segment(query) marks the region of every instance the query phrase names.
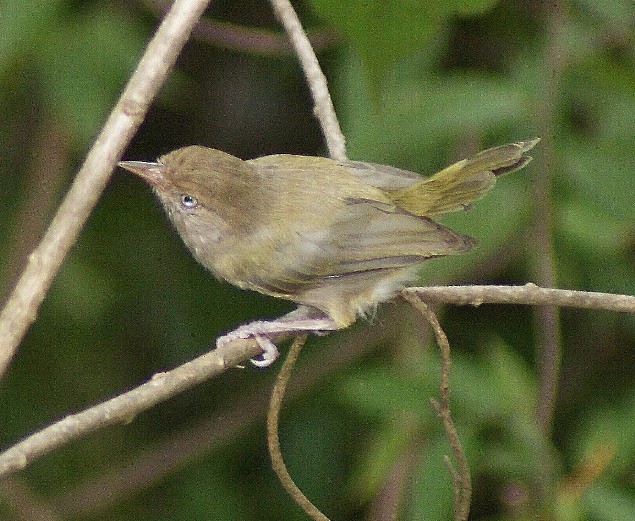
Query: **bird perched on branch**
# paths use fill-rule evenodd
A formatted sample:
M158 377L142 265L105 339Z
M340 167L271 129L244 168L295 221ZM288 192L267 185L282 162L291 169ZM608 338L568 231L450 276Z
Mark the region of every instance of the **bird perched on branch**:
M536 145L538 138L491 148L454 164L429 177L392 167L363 162L294 155L272 155L246 161L218 150L199 146L190 146L168 153L155 162L123 161L120 166L138 175L150 184L184 242L197 260L217 277L239 287L296 302L299 306L296 310L276 320L249 323L218 339L217 344L223 345L237 338L254 338L263 350L262 359L252 361L259 366L269 365L278 356L274 340L282 335L306 332L325 332L344 328L415 279L418 266L428 259L467 251L475 245L475 240L436 223L431 217L465 208L492 188L498 176L524 167L532 159L526 153Z

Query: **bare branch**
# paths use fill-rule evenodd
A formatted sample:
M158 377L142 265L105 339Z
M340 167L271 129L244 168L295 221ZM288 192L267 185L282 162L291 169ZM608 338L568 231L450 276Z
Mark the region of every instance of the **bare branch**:
M542 288L531 283L521 286L450 286L416 287L407 288L403 292L416 294L423 300L429 303L438 303L479 306L483 304L514 304L539 306L548 305L619 312L635 313L635 296L605 293L549 288Z
M271 56L281 56L293 54L293 49L286 34L257 27L248 27L224 21L202 18L196 25L192 33L192 37L210 44L237 51L244 51ZM318 51L330 48L341 41L341 37L334 31L327 27L307 31L307 35L314 50ZM144 4L155 13L159 15L166 11L171 3L165 0L143 0Z
M131 79L88 154L84 163L39 246L30 254L28 263L0 316L0 376L4 373L29 326L35 319L39 308L64 258L76 240L85 222L96 203L117 161L142 121L151 103L175 62L194 25L204 10L209 0L176 0L172 8L155 34Z
M69 416L30 436L0 454L0 478L25 467L38 458L67 443L104 427L128 421L140 413L165 400L257 355L261 352L256 342L249 340L239 340L226 345L223 349L212 351L168 372L158 374L150 381L126 393L74 415ZM532 284L522 286L451 286L412 288L404 290L405 295L415 295L429 303L447 303L461 305L501 304L552 305L635 313L635 296L540 288Z
M345 138L340 128L328 88L326 79L321 69L315 53L289 0L270 0L275 13L287 32L300 62L309 86L314 102L314 113L318 120L324 134L329 155L333 159L342 160L346 159Z
M237 340L226 346L209 352L168 372L155 374L151 380L130 391L76 414L70 415L32 435L0 454L0 478L22 469L38 458L71 441L99 429L115 424L128 422L141 412L232 367L238 365L259 354L261 350L254 340Z

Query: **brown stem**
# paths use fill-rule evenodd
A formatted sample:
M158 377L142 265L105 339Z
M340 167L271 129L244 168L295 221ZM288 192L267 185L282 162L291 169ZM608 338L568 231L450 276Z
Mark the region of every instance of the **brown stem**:
M542 288L532 283L521 286L490 286L486 285L466 286L445 286L415 287L407 288L404 292L416 294L423 300L430 303L438 303L479 306L483 304L511 304L541 306L553 306L612 311L617 312L635 313L635 296L550 288Z
M564 27L564 4L558 0L545 3L547 20L547 39L543 61L545 65L542 97L538 102L537 113L539 134L543 137L542 154L538 154L533 182L533 205L534 215L531 233L531 246L534 278L539 285L547 287L556 287L557 279L553 247L554 218L553 213L552 187L555 169L555 149L554 136L556 129L557 102L561 75L565 61L564 50L562 46L562 31ZM539 384L535 420L547 439L550 435L555 408L562 352L559 310L554 306L545 306L536 310L535 315Z
M290 475L286 466L281 452L278 432L280 411L288 382L302 347L306 341L308 335L303 335L295 338L277 377L272 392L267 417L267 444L272 463L272 467L282 485L294 500L311 519L318 521L330 521L304 494L295 483Z
M453 421L450 406L450 383L449 376L451 369L450 344L433 310L414 293L404 292L402 296L420 312L429 323L433 330L440 352L439 400L431 399L432 406L442 421L444 429L458 467L458 472L453 466L449 458L445 460L453 482L454 500L454 515L456 521L467 521L470 509L472 490L471 477L468 462Z
M538 154L533 177L533 220L530 232L530 246L533 277L540 286L553 287L557 286L557 277L554 250L553 180L555 176L555 135L557 128L557 105L563 68L566 62L566 55L563 43L563 31L565 27L565 3L559 0L553 0L542 5L547 25L547 38L542 59L544 65L542 91L535 110L538 133L543 139L542 154ZM559 308L552 305L537 308L534 315L536 338L536 350L538 381L535 421L543 436L543 447L546 447L551 436L558 392L562 354L562 344ZM533 493L538 511L552 508L554 487L552 478L553 464L549 452L545 449L542 454L540 468Z
M193 37L211 44L233 50L249 52L272 56L290 55L294 52L287 35L260 28L247 27L217 20L203 18L196 25L192 33ZM327 49L340 42L341 38L329 28L321 28L313 31L307 31L307 35L313 49L317 51ZM144 4L155 13L159 15L166 11L171 2L162 0L144 0Z

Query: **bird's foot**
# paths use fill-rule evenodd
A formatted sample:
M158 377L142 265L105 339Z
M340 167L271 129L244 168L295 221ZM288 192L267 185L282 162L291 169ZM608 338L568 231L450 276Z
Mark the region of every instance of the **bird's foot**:
M277 347L271 338L274 337L311 332L321 334L338 329L338 327L333 320L326 316L317 318L306 318L302 313L298 313L300 309L286 315L279 319L270 321L257 321L246 324L218 338L216 344L218 349L236 340L253 338L258 344L262 350L261 354L251 360L252 364L261 368L270 366L278 357L279 353Z

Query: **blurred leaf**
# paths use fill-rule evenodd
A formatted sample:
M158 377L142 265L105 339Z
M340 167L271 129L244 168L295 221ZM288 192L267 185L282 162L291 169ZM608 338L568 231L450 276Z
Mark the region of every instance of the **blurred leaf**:
M446 445L439 439L422 449L419 466L415 470L414 478L415 482L412 488L412 504L408 506L408 515L405 519L414 519L430 521L446 521L452 518L452 505L453 495L452 486L447 468L443 462L443 457L448 454Z
M436 393L434 380L429 376L417 375L414 379L412 375L397 373L386 367L366 367L343 379L339 387L338 397L345 403L353 407L360 413L381 419L388 418L407 412L414 412L429 419L434 416L428 402L429 397Z
M633 204L633 193L635 193L635 176L633 176L633 164L635 164L635 155L634 150L608 142L604 141L585 144L579 143L561 147L561 152L566 169L567 179L580 191L586 199L604 208L613 214L631 222L635 219L635 204Z
M576 431L575 442L576 459L593 461L597 452L604 454L608 450L612 457L606 469L607 474L614 477L619 477L632 471L635 464L635 422L632 421L635 416L635 394L631 394L619 404L600 408L584 415L581 427Z
M588 490L584 496L584 503L586 504L589 514L599 521L621 521L635 519L635 499L633 495L632 488L629 490L604 483L599 483L594 485Z
M607 255L616 255L623 248L627 241L629 231L627 227L628 223L621 219L605 206L601 205L589 204L589 200L577 198L575 200L561 203L560 208L561 229L563 234L574 244L580 248L586 250L586 254L599 262L605 261ZM594 245L590 249L589 245Z
M595 14L601 18L603 22L611 25L624 26L624 28L628 28L632 27L633 13L634 5L632 0L613 0L609 1L599 0L578 0L578 4L584 6L591 12Z
M505 413L512 413L516 416L532 420L535 410L535 399L537 388L536 377L522 357L508 345L499 340L498 342L490 342L490 346L485 354L484 373L491 376L492 391L495 391L497 404L501 411Z
M425 0L351 0L345 3L338 0L312 0L312 4L319 15L323 17L336 27L350 40L353 47L359 54L363 64L371 79L372 90L376 90L390 64L399 57L422 46L439 31L444 20L455 14L472 14L484 12L495 4L497 0L451 0L444 2Z
M577 61L564 78L567 89L571 91L571 98L569 102L582 117L588 119L588 124L595 132L594 138L612 143L615 148L623 148L622 153L627 151L623 146L629 135L632 125L632 120L631 116L635 110L635 74L631 63L622 61L608 62L595 46L584 60ZM602 96L597 96L598 92L602 92Z
M175 493L172 497L176 507L175 511L187 512L189 519L221 519L225 521L240 521L249 518L250 513L246 503L236 487L232 485L226 470L218 461L206 462L204 466L198 465L191 466L183 479L175 480ZM202 482L206 486L201 486Z
M300 411L296 418L300 421L290 422L283 421L280 430L281 445L288 468L294 480L301 487L305 494L327 511L331 510L337 503L346 479L344 461L342 457L342 440L347 436L346 425L337 409L323 404Z
M348 487L353 495L361 502L370 501L378 492L384 483L391 468L398 463L400 458L412 443L420 427L419 422L413 420L412 416L407 414L395 414L394 420L386 423L372 433L364 451L360 455L354 469L350 472L349 483Z
M419 66L418 62L425 60L425 56L405 60L396 67L393 77L385 84L378 109L366 92L361 91L360 65L351 57L342 70L344 86L340 91L341 107L350 156L356 159L385 163L430 175L458 158L439 157L440 150L447 149L447 145L464 133L479 135L488 129L512 125L529 118L531 107L526 95L517 83L502 78L479 74L456 74L440 76ZM532 136L522 135L512 139L524 139ZM400 163L404 158L413 162L409 164Z
M52 292L51 297L56 306L55 314L59 314L60 320L67 321L72 320L77 326L94 323L97 318L106 314L116 303L114 296L120 294L122 289L118 284L114 276L110 277L95 266L73 257L67 262L62 270Z
M62 13L61 6L65 4L65 0L48 0L44 1L34 0L3 0L0 12L0 75L4 73L11 62L22 57L35 49L44 47L43 43L51 30L62 23L61 17Z
M477 432L498 426L501 430L500 438L484 441L479 451L479 468L524 480L533 478L538 471L545 448L534 420L534 408L536 384L527 364L505 344L493 341L484 356L468 357L457 351L452 354L451 391L451 404L455 421L459 421L464 430ZM339 387L338 397L357 411L377 418L381 425L372 432L371 444L367 446L351 480L355 487L361 487L362 500L376 492L386 478L386 474L418 433L440 431L441 425L428 402L429 398L437 395L438 377L437 354L429 350L422 350L426 371L418 375L398 374L389 368L361 368L345 379ZM443 508L435 514L427 509L427 515L439 515Z
M141 30L121 12L100 8L95 3L93 9L83 12L65 24L52 28L46 43L37 57L40 67L45 79L47 102L59 111L59 116L73 133L80 144L86 143L92 138L114 101L142 48Z
M410 82L403 81L387 92L385 98L384 113L389 123L394 120L392 127L405 132L405 147L409 144L409 129L418 129L420 141L426 134L453 136L461 130L474 132L497 125L508 124L525 115L528 109L527 103L521 92L510 82L486 75L468 74L464 75L454 74L439 78L430 78L429 82L422 82L420 78Z
M420 447L419 454L421 455L414 469L412 491L412 502L407 508L407 514L404 519L432 521L446 521L453 518L453 488L452 479L447 467L444 462L444 457L452 453L445 437L439 435L432 438ZM473 460L472 456L477 450L478 444L475 439L472 432L460 429L458 434L469 462Z
M491 343L484 357L468 357L460 352L452 353L452 370L450 376L452 394L456 401L454 406L467 414L478 413L478 422L488 422L492 417L506 416L512 413L517 417L533 418L534 379L524 361L507 346L501 343ZM361 413L383 420L405 413L415 413L425 422L434 421L434 416L428 400L437 395L439 374L438 356L434 351L426 349L421 351L426 371L420 374L401 373L387 367L367 367L358 369L354 374L348 374L339 386L338 398Z

